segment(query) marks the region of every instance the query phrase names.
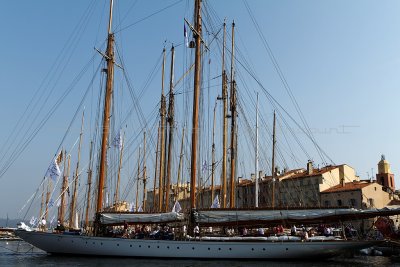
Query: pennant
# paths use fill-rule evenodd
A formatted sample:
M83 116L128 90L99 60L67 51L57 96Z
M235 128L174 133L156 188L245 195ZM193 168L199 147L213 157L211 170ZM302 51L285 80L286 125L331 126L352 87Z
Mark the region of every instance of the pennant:
M61 173L60 169L57 163L56 159L54 159L54 160L49 167L45 175L45 177L50 177L55 183L59 177L60 177Z
M204 161L202 167L203 174L205 171L206 173L207 167L207 163L208 162Z
M213 204L212 202L211 208L220 208L220 204L219 200L218 195L214 198Z
M172 209L172 213L173 212L179 213L182 209L180 203L177 201L176 201Z

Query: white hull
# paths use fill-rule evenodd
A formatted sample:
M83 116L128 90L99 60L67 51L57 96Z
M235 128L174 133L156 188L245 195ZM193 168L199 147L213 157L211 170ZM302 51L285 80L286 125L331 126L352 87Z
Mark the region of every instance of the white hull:
M227 241L223 242L219 241L180 241L162 240L130 239L69 235L39 232L30 232L23 230L17 230L15 233L25 241L49 253L60 254L69 254L130 257L171 258L225 259L277 259L300 258L309 258L333 256L338 255L344 252L373 246L376 241L331 241L299 242L241 242Z

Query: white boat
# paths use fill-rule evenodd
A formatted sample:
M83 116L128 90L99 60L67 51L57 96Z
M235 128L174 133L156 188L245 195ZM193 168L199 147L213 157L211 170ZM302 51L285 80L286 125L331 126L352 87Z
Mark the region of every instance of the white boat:
M309 258L321 257L322 258L330 257L354 250L370 247L377 243L377 241L349 241L345 240L325 241L309 241L305 242L281 241L276 242L268 241L252 241L248 240L240 241L201 241L197 240L185 241L159 240L133 239L118 238L98 237L79 235L70 235L21 230L17 230L16 234L27 242L49 253L58 254L94 255L109 256L136 257L163 258L220 259L286 259Z
M107 142L110 112L106 110L112 89L113 66L115 62L113 50L113 35L111 31L111 15L110 16L107 53L103 54L107 61L107 82L105 103L103 135L96 212L97 212L94 235L82 235L70 233L53 233L41 231L32 231L21 229L16 230L16 235L25 241L49 253L56 254L71 254L101 256L141 257L160 258L236 259L278 259L301 258L329 257L353 250L357 250L373 246L378 241L359 241L340 239L315 239L301 240L290 238L285 239L240 237L209 238L205 237L179 241L175 240L138 239L101 237L99 228L108 224L118 223L120 224L129 221L129 216L121 218L121 214L111 215L101 214L103 207L104 186ZM200 13L201 0L196 0L195 8L196 20L193 30L195 40L196 56L194 89L197 96L200 89L199 77L201 68L198 64L200 56L201 36L201 22ZM237 212L215 211L200 213L199 223L203 226L213 218L213 225L231 223L240 219ZM164 220L160 219L172 214L164 214L164 216L150 215L151 219L136 216L135 220L139 225L145 222L153 224L181 220L180 216L172 216ZM247 223L254 220L257 222L272 219L264 217L258 210L240 211L243 220ZM194 157L191 168L191 209L195 210L196 170L196 161ZM294 217L302 219L306 216L312 217L314 215L305 211L296 211L292 214L287 214L288 218ZM272 218L281 220L282 212L274 211ZM193 137L192 148L197 149L197 138ZM193 118L193 129L198 129L197 118ZM332 216L332 212L321 216ZM192 113L198 115L198 109ZM110 11L112 15L112 0ZM193 130L193 136L198 132Z

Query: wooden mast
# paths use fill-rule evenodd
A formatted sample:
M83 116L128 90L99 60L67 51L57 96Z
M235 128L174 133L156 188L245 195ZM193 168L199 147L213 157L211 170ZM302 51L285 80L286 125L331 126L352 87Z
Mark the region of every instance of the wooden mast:
M39 222L41 222L43 215L44 198L45 184L45 182L43 182L42 188L41 203L39 217Z
M107 68L106 72L107 78L106 85L106 89L104 101L104 110L103 117L102 138L101 146L100 165L98 185L98 190L96 212L98 213L102 210L103 206L103 195L104 187L106 176L106 162L108 142L111 108L111 101L113 88L114 66L114 35L111 31L112 25L112 20L113 0L110 0L110 8L108 30L108 37L107 48L106 52L105 57L107 64Z
M82 140L83 133L84 117L84 111L82 115L81 128L78 149L78 158L75 172L73 197L72 198L70 208L70 210L69 227L72 228L74 221L75 223L76 212L77 192L78 185L79 169L80 159Z
M68 178L70 174L70 155L69 155L64 158L68 161L66 162L64 162L64 173L62 189L61 203L59 213L59 219L61 224L64 224L65 211L66 207L66 194L67 190L69 195L68 180ZM66 156L66 150L64 153L65 153ZM67 162L67 166L66 165Z
M88 174L87 183L88 187L87 192L86 211L85 218L85 224L86 230L89 226L89 216L90 208L91 204L90 204L92 177L92 168L93 170L92 161L92 157L93 141L91 141L90 145L89 164Z
M216 118L216 111L217 103L215 103L214 110L213 122L212 139L212 163L211 168L212 166L211 175L211 203L213 203L214 199L214 190L215 172L215 136Z
M167 164L167 175L166 179L165 198L165 205L164 212L168 211L169 210L170 190L171 181L172 161L172 148L173 144L174 124L174 94L173 90L174 84L173 85L174 79L174 46L172 46L171 51L171 57L170 80L169 103L168 113L169 133L168 147Z
M165 170L164 166L165 160L165 126L166 106L166 102L164 92L164 81L165 69L166 55L166 51L164 47L163 52L162 77L162 85L161 100L160 117L161 123L160 148L160 166L159 185L158 206L159 211L160 213L163 209L163 192L164 180Z
M139 177L140 173L140 151L141 147L139 145L138 157L138 161L137 176L137 180L136 195L135 208L135 212L139 211L138 210L138 206L139 192L139 187L140 175Z
M144 140L143 157L143 199L142 208L145 213L146 210L146 202L147 194L146 190L147 174L146 157L146 131L144 131Z
M236 163L236 119L236 92L234 76L234 30L235 24L233 21L232 26L232 36L231 59L231 75L230 79L231 81L230 85L231 93L230 91L231 98L230 96L231 124L231 142L230 149L231 155L230 189L230 207L233 208L235 207L235 177L236 173L235 169Z
M275 154L276 136L276 115L274 110L273 125L273 131L272 150L272 161L271 165L272 165L271 171L272 183L272 207L275 208Z
M195 31L193 34L195 41L195 60L194 83L193 111L192 127L191 162L191 179L190 202L190 206L193 210L196 206L195 200L196 190L196 182L197 160L198 131L199 131L198 123L199 111L199 105L200 83L201 61L201 36L202 32L201 17L201 0L195 0L195 10L194 12L196 20L195 23Z
M258 141L258 94L257 92L256 99L256 124L255 143L255 207L258 208L259 204L259 173L258 168L259 160Z
M157 210L156 207L156 185L157 181L158 161L159 152L160 134L160 127L159 125L158 130L156 149L156 153L155 168L153 188L153 206L152 210L155 212Z
M182 130L181 146L180 151L180 155L178 168L177 181L175 197L175 201L177 201L179 198L180 189L181 177L181 173L183 157L183 148L184 142L185 130L185 126Z
M120 150L119 161L118 171L117 180L116 188L114 198L114 207L117 207L119 200L119 196L120 178L121 174L122 162L124 146L124 143L125 131L123 137L119 137L122 138L122 145Z
M226 178L227 174L227 88L226 79L225 60L225 56L226 34L226 24L225 21L223 25L224 29L223 39L222 62L222 89L223 111L223 145L222 152L223 150L222 165L222 208L226 208L227 196L227 182Z
M46 196L45 214L46 225L43 226L45 231L47 229L48 217L48 211L50 198L52 187L52 183L50 178L48 181Z
M64 222L65 198L65 194L68 184L68 176L66 176L67 168L67 159L66 152L64 149L64 163L63 178L61 190L60 194L61 198L60 202L60 206L58 210L58 220L63 226Z

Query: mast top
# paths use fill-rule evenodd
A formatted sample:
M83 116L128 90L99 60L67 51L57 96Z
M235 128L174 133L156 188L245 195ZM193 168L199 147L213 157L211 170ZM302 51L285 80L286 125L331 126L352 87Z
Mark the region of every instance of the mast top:
M110 12L109 17L108 30L108 34L111 34L112 32L112 22L113 6L113 0L110 0Z

